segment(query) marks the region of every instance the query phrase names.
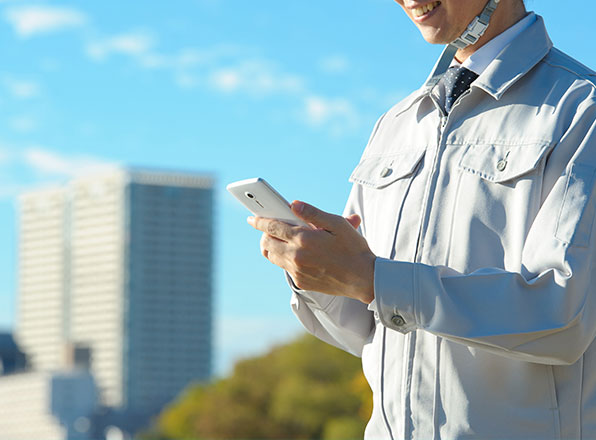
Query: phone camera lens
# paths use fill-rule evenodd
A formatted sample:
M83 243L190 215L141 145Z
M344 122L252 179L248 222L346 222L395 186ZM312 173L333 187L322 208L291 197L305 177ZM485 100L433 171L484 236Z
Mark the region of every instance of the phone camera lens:
M251 199L254 199L254 195L251 193L248 192L244 194L246 195L246 196Z

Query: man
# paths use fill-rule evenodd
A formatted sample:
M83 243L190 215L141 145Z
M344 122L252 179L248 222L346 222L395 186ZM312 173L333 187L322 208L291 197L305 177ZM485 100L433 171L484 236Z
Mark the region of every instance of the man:
M389 111L379 120L351 180L354 184L343 218L328 214L302 202L293 202L292 210L315 228L294 227L275 220L252 218L248 222L263 232L262 254L287 272L293 285L293 309L308 330L321 339L360 356L374 396L374 409L364 437L371 439L596 439L596 287L592 287L596 270L595 194L596 158L596 74L551 46L542 18L526 11L521 0L397 0L428 42L450 44L425 85Z

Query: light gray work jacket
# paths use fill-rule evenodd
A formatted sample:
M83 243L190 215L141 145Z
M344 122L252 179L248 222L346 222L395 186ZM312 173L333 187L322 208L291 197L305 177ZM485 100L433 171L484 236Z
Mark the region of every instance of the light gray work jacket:
M294 292L291 305L304 326L317 337L362 357L364 371L374 393L374 410L365 434L366 439L596 439L596 236L594 232L596 155L596 74L553 47L541 17L504 49L445 116L439 104L439 87L425 86L388 111L379 121L351 178L354 185L345 212L362 216L361 232L378 258L375 265L375 312L358 301L311 292Z

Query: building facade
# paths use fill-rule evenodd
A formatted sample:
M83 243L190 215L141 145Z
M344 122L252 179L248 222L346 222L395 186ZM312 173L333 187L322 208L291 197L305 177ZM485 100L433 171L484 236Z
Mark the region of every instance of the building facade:
M0 440L58 440L62 439L75 440L83 440L98 439L91 431L91 423L97 400L95 384L88 371L74 370L67 373L29 372L0 376Z
M17 373L25 370L26 366L26 357L16 344L12 334L4 332L0 334L0 376Z
M66 262L67 246L65 240L67 227L66 214L66 191L61 188L53 188L23 195L20 202L18 282L19 286L18 302L17 341L27 354L30 367L42 371L49 371L61 368L63 364L63 346L65 339L65 325L67 317L64 308L67 290Z
M160 172L132 169L118 169L74 180L64 187L27 193L20 198L20 221L18 315L16 337L34 370L49 371L74 366L88 366L98 387L100 402L104 406L140 415L156 413L190 382L207 380L211 374L212 348L213 199L212 181L209 177L188 173Z

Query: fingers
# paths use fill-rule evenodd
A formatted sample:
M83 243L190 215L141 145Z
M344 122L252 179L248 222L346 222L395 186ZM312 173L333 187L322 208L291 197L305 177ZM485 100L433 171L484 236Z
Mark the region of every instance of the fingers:
M270 251L270 247L267 242L269 237L267 234L263 234L261 237L260 243L260 247L261 253L266 259L269 259Z
M272 263L280 267L285 270L289 270L293 267L291 257L290 246L285 242L275 238L267 234L263 234L260 241L261 254Z
M356 214L353 214L345 218L350 224L354 229L358 229L361 223L361 218L360 216Z
M279 240L264 233L261 239L261 253L272 263L289 273L296 286L300 289L304 289L308 290L312 285L313 274L319 274L320 269L310 266L307 259L300 257L304 253L300 250L295 248L291 243L287 243Z
M343 226L344 221L343 217L328 213L306 203L299 201L294 201L291 205L292 211L301 219L308 223L312 224L317 227L327 230L331 232Z
M325 230L335 235L337 232L346 231L346 221L354 229L358 229L361 223L361 219L359 215L353 214L345 218L340 216L328 213L306 203L299 201L294 201L291 206L293 212L303 220L317 227Z
M300 227L297 227L278 220L259 217L249 217L247 220L252 227L280 240L289 241L296 236Z
M294 260L295 250L303 245L306 241L305 234L315 232L310 228L298 226L294 226L278 220L256 217L249 217L247 220L250 225L263 232L260 243L261 254L272 263L288 271L295 269L296 265Z

